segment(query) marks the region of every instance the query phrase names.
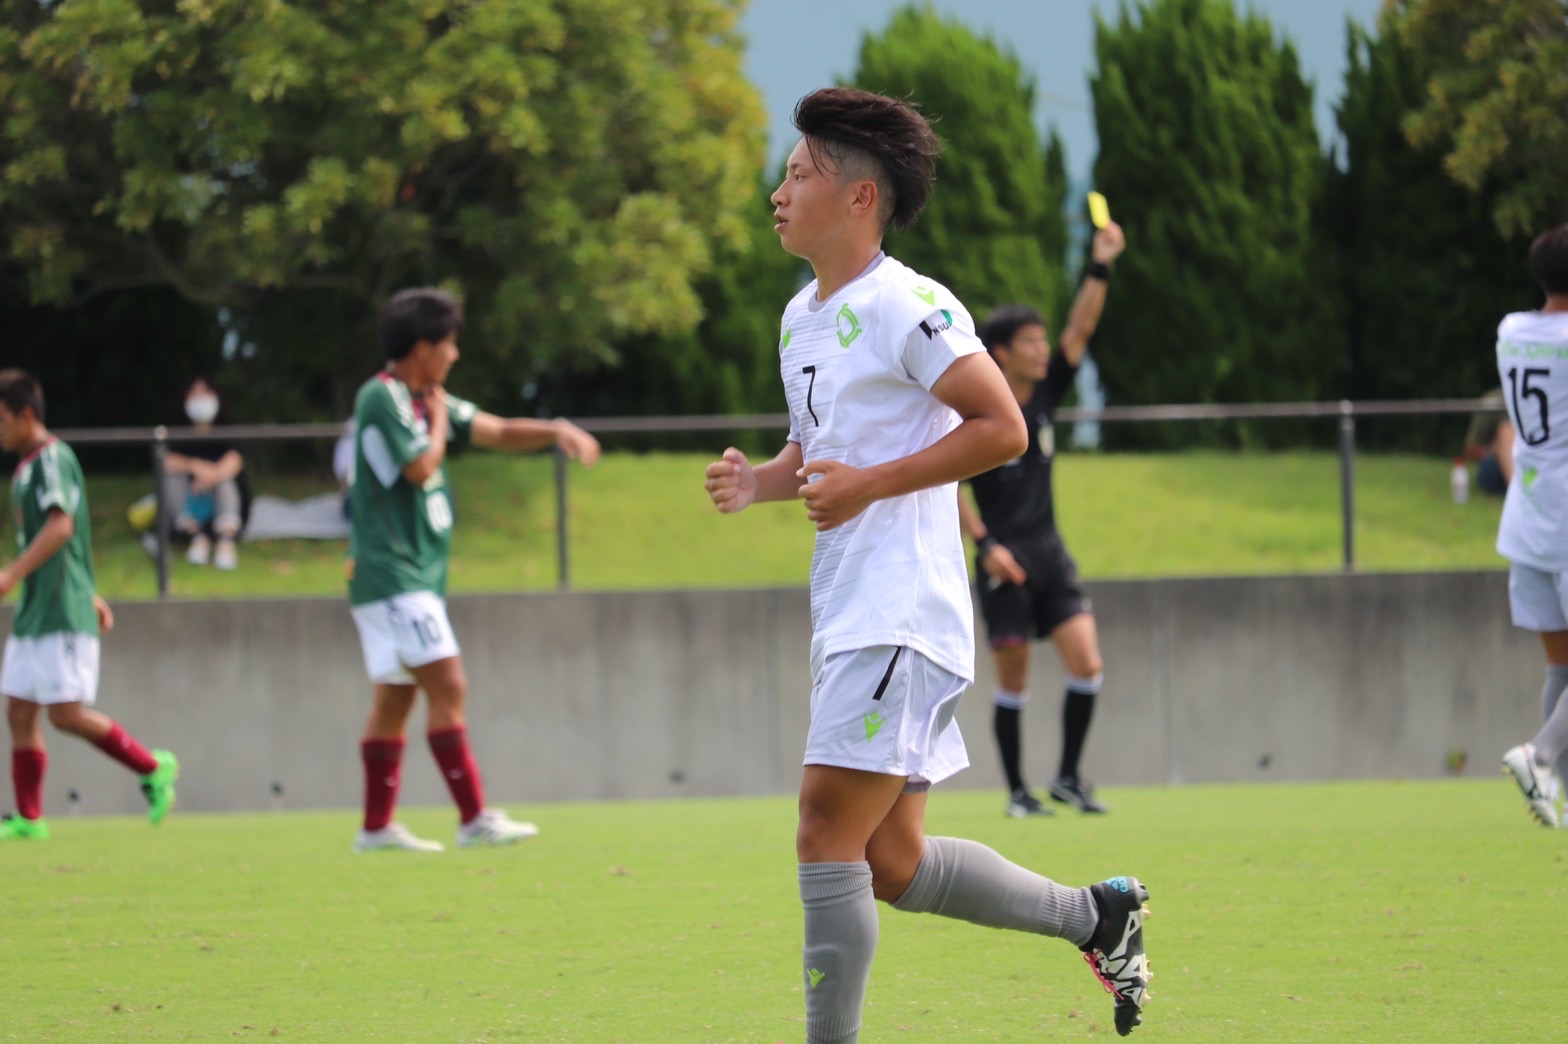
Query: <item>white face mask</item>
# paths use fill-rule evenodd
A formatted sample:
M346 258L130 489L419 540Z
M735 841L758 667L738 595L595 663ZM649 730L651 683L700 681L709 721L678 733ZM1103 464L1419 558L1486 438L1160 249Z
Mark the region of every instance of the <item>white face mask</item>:
M216 417L219 410L219 402L216 396L210 395L193 395L185 401L185 410L190 420L195 424L204 424L211 423Z

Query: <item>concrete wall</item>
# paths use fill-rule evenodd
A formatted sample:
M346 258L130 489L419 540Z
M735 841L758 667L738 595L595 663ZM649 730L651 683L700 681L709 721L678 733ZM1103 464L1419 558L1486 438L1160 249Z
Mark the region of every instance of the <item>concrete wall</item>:
M1099 582L1092 584L1106 665L1106 684L1084 762L1084 772L1102 785L1442 775L1451 750L1468 753L1468 773L1492 773L1502 751L1536 730L1543 659L1536 638L1509 626L1504 572ZM450 606L469 674L471 735L494 803L790 792L796 787L806 723L808 608L804 590L458 596ZM99 706L150 745L173 748L183 763L181 810L354 807L361 791L357 741L368 698L356 634L343 601L325 600L118 604L118 627L105 641ZM47 812L86 814L140 812L141 800L129 773L78 741L51 732ZM1026 724L1027 771L1038 784L1052 776L1058 747L1061 673L1053 651L1037 645ZM991 670L982 648L978 681L959 713L974 765L951 785L1000 788L990 733ZM421 719L405 763L405 802L443 803L445 791L423 747Z

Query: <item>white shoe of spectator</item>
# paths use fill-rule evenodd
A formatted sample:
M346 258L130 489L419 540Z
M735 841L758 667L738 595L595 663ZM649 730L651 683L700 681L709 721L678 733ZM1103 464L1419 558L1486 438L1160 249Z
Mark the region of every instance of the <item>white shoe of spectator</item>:
M237 547L233 538L220 538L216 543L212 561L216 568L222 570L234 570L237 566Z
M210 563L212 552L212 542L204 533L198 533L192 537L187 554L187 562L196 565L206 565Z

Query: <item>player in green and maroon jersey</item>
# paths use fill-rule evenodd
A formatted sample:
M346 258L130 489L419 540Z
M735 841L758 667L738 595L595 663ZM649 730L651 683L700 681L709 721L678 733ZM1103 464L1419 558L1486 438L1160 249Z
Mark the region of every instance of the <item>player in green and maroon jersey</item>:
M0 668L0 691L6 698L17 812L0 821L0 839L47 839L49 829L42 815L42 784L46 767L46 750L38 715L42 706L54 727L89 741L139 775L153 824L161 821L174 803L178 761L167 751L150 752L111 719L90 708L96 697L99 675L100 633L112 628L112 612L95 591L89 516L81 469L72 450L46 430L43 392L37 380L18 369L0 371L0 448L21 458L9 489L20 554L0 571L0 599L20 583L23 593Z
M534 825L511 820L502 810L484 808L480 776L467 742L464 709L467 685L459 648L446 613L445 594L450 538L454 517L447 491L445 456L449 444L471 444L488 449L527 450L554 446L589 466L599 457L598 441L570 422L499 418L445 392L442 386L458 356L457 337L464 323L461 302L442 290L419 287L394 294L380 317L380 338L388 360L386 368L363 385L356 398L354 467L350 497L350 600L373 690L373 703L361 746L365 777L364 820L354 850L398 849L440 851L441 844L417 838L392 820L398 789L406 723L420 688L428 699L428 742L459 811L459 846L512 844L538 833Z

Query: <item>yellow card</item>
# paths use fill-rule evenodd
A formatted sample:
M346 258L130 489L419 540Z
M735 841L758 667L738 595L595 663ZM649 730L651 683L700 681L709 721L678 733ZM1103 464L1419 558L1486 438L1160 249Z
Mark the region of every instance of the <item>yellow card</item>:
M1110 214L1107 201L1104 195L1096 191L1090 191L1087 195L1087 202L1091 221L1096 229L1105 229L1110 222Z

